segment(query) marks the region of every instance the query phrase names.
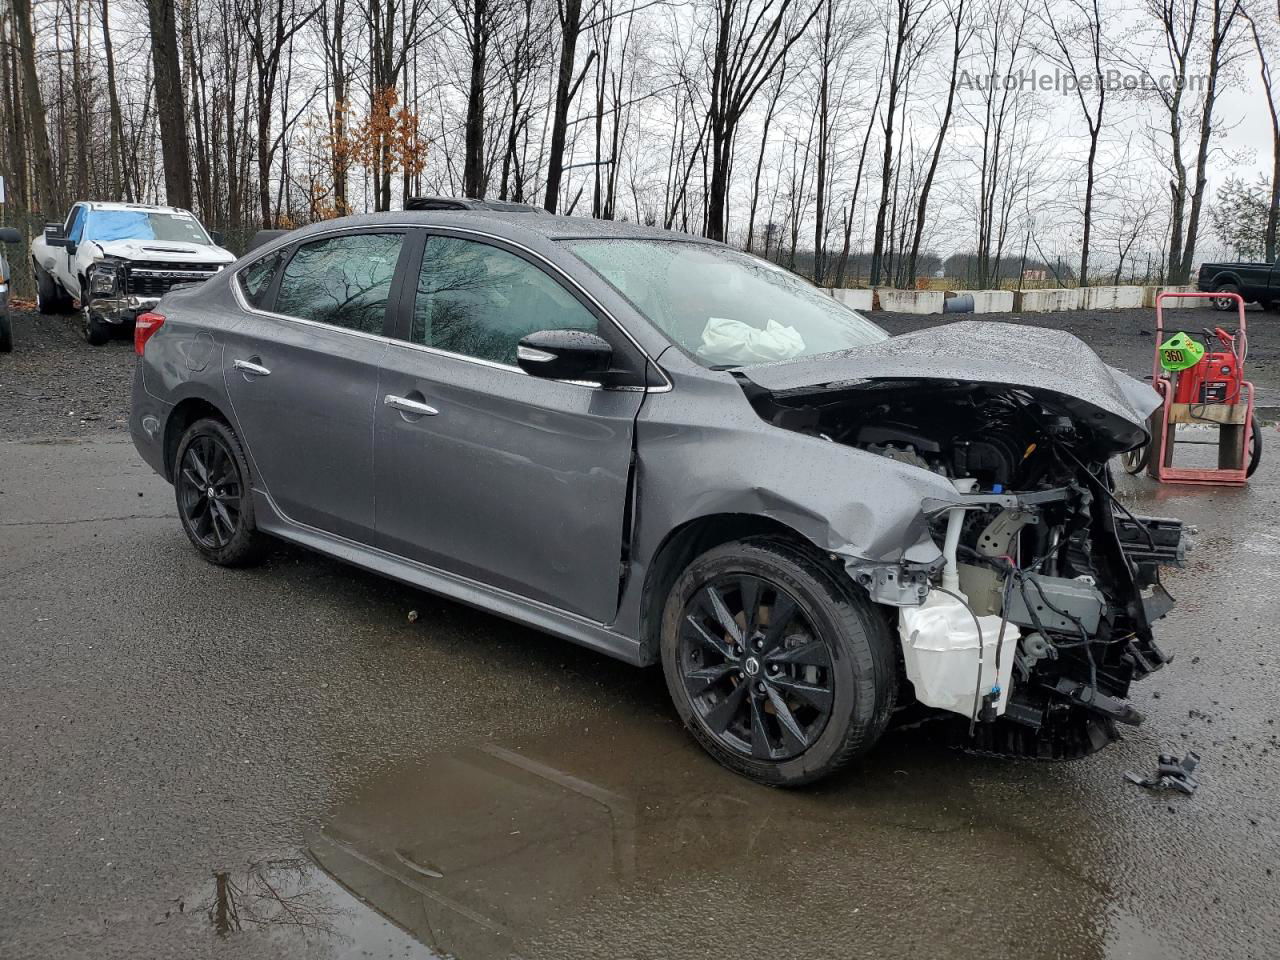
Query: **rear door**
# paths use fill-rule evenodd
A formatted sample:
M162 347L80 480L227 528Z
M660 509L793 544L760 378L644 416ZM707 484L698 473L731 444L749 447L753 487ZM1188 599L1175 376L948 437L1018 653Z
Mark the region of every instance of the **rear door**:
M432 232L406 286L400 338L386 354L376 413L377 509L378 543L392 552L605 623L616 613L634 425L644 389L612 389L527 376L515 363L516 342L525 334L542 329L587 329L618 338L607 319L535 257L497 241ZM614 359L631 365L643 384L643 357L619 337ZM417 405L417 412L392 406L404 400Z
M310 240L265 257L241 270L235 279L245 319L228 334L224 358L224 381L257 478L287 518L356 541L372 544L374 534L373 421L380 365L387 351L387 307L397 283L397 266L406 245L403 229L365 229Z

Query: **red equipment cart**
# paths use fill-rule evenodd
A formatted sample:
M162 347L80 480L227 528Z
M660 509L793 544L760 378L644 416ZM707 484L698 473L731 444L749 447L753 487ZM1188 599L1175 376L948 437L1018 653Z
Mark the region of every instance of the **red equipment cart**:
M1151 476L1162 482L1243 486L1257 467L1261 450L1261 439L1253 412L1255 392L1252 383L1243 379L1247 344L1245 305L1240 294L1197 292L1180 293L1162 292L1156 296L1155 348L1152 382L1163 403L1150 419L1151 440L1147 449L1126 455L1126 469L1135 474L1145 466ZM1237 305L1239 327L1234 337L1219 327L1214 333L1220 344L1210 346L1199 363L1174 375L1162 368L1159 348L1164 339L1163 300L1174 299L1232 299ZM1214 468L1173 467L1173 459L1179 424L1208 424L1218 426L1218 466Z

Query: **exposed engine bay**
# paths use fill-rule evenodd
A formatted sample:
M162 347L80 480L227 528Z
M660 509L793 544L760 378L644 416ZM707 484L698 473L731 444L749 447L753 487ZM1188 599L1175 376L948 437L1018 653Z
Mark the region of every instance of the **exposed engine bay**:
M1161 564L1181 564L1185 549L1181 521L1132 515L1115 495L1107 462L1145 436L1139 424L1123 426L1073 397L1010 384L907 380L881 380L825 385L818 391L773 392L749 385L746 392L758 414L780 428L802 432L947 477L958 490L955 501L921 505L934 541L942 550L942 560L847 563L848 570L876 601L899 613L904 675L911 680L917 702L900 693L899 712L904 723L941 709L967 717L967 745L985 752L1065 760L1090 753L1117 738L1116 723L1139 724L1143 718L1126 700L1130 684L1159 668L1169 659L1154 641L1151 625L1174 605L1158 578ZM974 636L963 643L954 635L966 631Z

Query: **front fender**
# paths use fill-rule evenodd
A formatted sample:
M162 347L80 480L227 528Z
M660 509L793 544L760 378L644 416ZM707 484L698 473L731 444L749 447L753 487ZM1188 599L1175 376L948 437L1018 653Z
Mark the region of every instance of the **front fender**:
M671 393L649 395L636 424L636 508L627 585L617 626L637 637L643 605L642 584L668 534L693 521L718 515L733 514L768 518L795 531L818 548L841 560L853 576L878 566L905 563L927 567L937 563L942 555L930 535L923 502L956 502L960 496L948 479L920 468L812 436L772 426L758 418L735 383L725 385L700 380L678 384Z

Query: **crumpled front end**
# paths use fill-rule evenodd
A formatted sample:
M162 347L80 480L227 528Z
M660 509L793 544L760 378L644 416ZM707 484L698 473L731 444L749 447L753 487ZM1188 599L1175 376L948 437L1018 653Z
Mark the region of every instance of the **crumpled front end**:
M184 262L132 260L117 255L107 255L89 265L86 278L85 305L95 317L112 324L132 323L141 313L154 309L166 293L182 285L202 283L224 268L225 264L213 262Z
M1081 343L1077 360L1061 355L1071 344L1057 339L1058 361L1070 365L1078 386L1069 389L1060 376L1045 385L1035 370L986 362L986 383L955 379L963 363L950 355L949 375L924 376L925 367L911 351L882 349L886 361L875 376L852 380L818 361L810 371L786 371L785 365L749 370L743 386L758 414L773 424L861 450L947 482L947 494L925 496L918 505L926 536L904 536L898 557L854 547L834 550L852 578L899 620L903 673L916 697L899 706L903 723L935 715L963 717L968 745L998 753L1052 759L1080 757L1114 740L1118 724L1139 724L1142 718L1127 700L1130 685L1168 662L1151 628L1174 604L1159 578L1161 566L1181 563L1186 549L1182 524L1178 520L1133 516L1115 493L1108 464L1112 457L1146 438L1145 420L1158 401L1153 390L1104 365ZM819 383L806 387L797 381L806 375Z

